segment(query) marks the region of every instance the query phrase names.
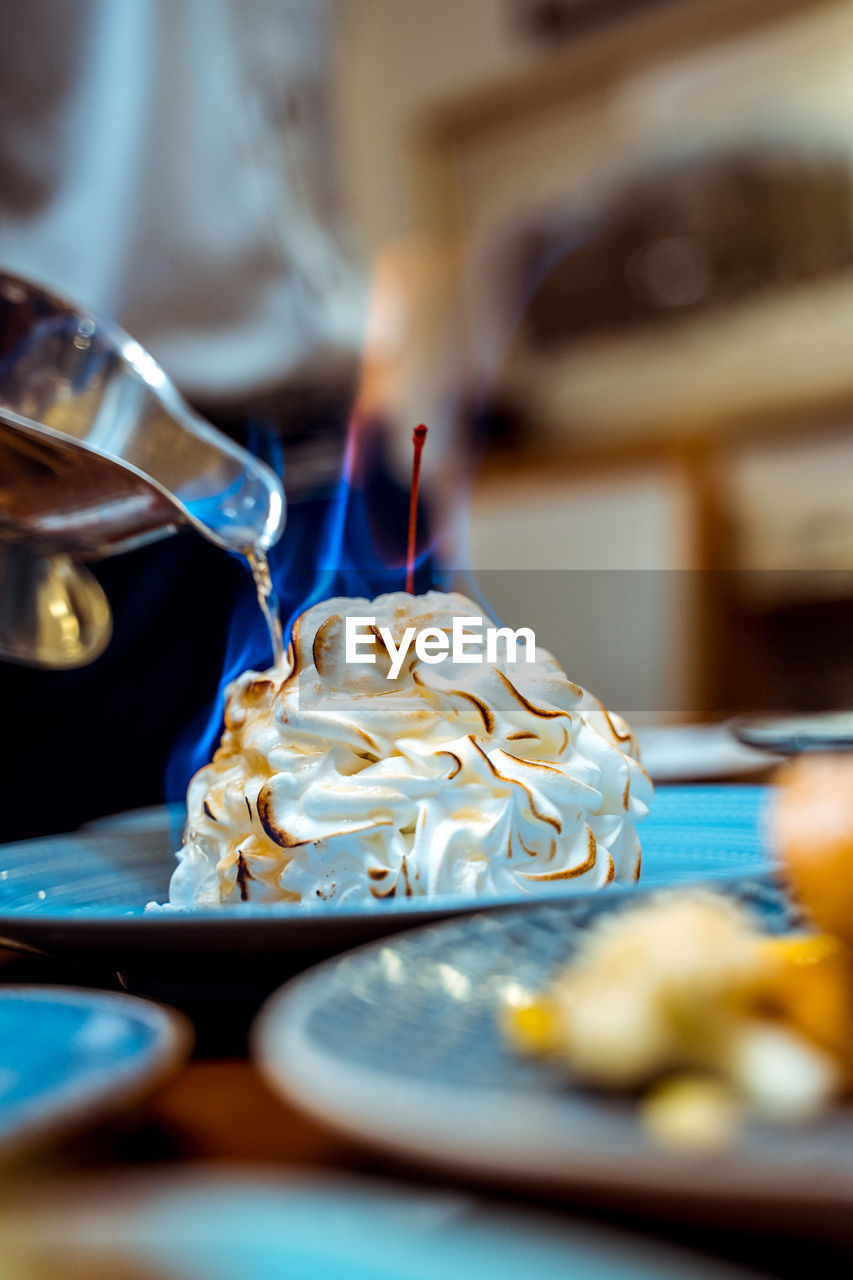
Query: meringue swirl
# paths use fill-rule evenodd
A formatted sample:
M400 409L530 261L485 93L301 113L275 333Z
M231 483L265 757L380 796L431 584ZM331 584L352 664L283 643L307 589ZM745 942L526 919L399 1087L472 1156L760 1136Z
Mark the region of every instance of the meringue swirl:
M652 790L629 727L567 677L551 654L537 647L535 661L424 664L410 651L397 678L389 681L390 657L377 639L375 663L344 661L344 618L348 615L372 616L399 641L406 627L451 629L454 616L482 617L487 628L494 624L463 595L431 592L419 597L400 592L369 600L338 597L313 606L295 623L286 668L244 673L228 689L224 734L212 761L197 773L188 787L188 827L170 887L170 904L180 907L282 902L343 904L410 896L506 897L547 894L555 885L591 888L640 876L640 847L634 823L647 812Z

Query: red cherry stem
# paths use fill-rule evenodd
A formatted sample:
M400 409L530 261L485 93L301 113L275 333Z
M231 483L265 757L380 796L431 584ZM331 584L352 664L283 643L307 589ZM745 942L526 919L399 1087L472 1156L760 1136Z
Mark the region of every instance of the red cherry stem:
M414 595L414 578L418 497L420 477L421 457L427 433L427 427L420 423L413 432L413 464L410 500L406 575L406 591Z

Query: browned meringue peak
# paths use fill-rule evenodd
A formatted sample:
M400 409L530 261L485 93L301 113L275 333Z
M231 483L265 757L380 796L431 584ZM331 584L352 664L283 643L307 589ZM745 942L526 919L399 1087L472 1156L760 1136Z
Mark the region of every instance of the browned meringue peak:
M537 648L535 661L457 664L421 662L411 648L396 679L387 679L391 663L380 640L374 647L376 663L344 661L345 617L373 617L399 643L407 627L452 629L454 617L487 618L472 601L461 595L432 592L418 598L401 592L375 599L333 599L314 606L297 620L286 669L243 674L229 689L225 732L213 760L189 784L187 837L171 885L171 903L184 906L283 901L346 903L389 897L442 894L504 896L550 892L554 884L588 887L637 878L640 852L634 823L646 812L652 786L640 766L628 726L567 678L549 652Z

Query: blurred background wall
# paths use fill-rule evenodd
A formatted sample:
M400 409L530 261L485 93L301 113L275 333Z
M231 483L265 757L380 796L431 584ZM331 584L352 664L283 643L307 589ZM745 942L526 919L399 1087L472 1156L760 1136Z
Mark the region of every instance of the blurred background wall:
M378 265L372 349L382 396L400 422L428 421L436 430L433 483L446 494L465 486L449 442L471 440L484 459L472 477L470 533L457 535L486 596L507 622L531 624L577 680L640 718L683 719L749 709L853 705L853 495L850 482L853 453L853 3L813 0L348 0L339 37L338 113L345 177L358 239Z

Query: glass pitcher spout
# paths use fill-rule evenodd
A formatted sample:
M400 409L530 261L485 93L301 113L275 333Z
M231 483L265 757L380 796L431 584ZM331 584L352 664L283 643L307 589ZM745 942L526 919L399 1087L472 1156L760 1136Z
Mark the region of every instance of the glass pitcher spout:
M270 547L280 536L286 519L283 485L273 471L193 412L153 357L115 325L21 278L0 272L0 538L23 542L46 553L67 553L86 560L108 556L165 535L186 521L215 543L236 551Z
M286 518L282 483L272 470L193 412L152 356L116 325L20 277L0 273L0 656L31 665L66 667L90 662L110 639L109 608L94 578L81 563L126 551L190 525L217 545L256 559L280 538Z

